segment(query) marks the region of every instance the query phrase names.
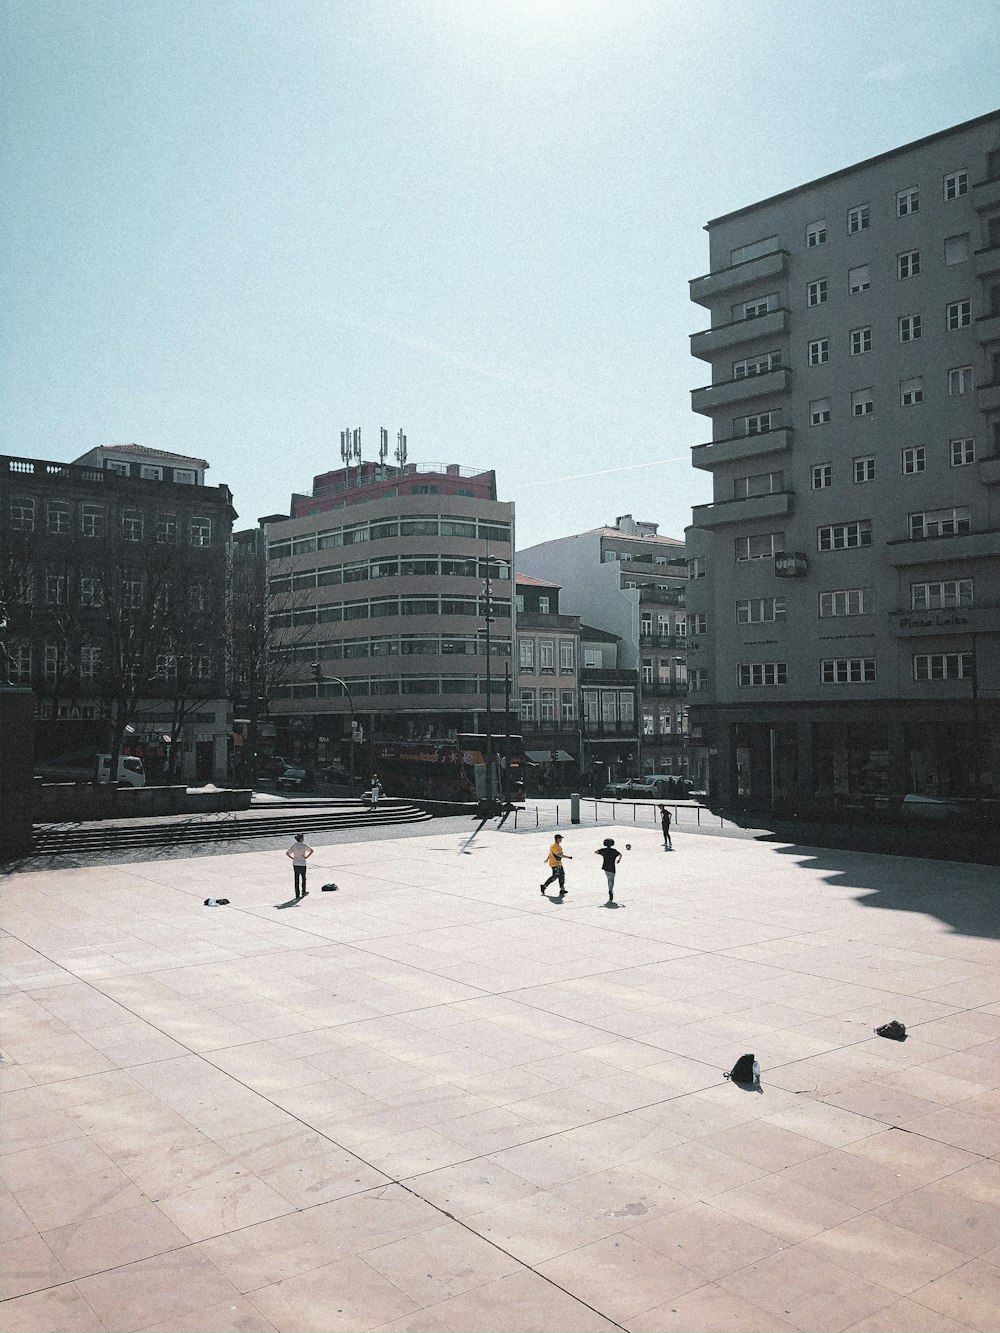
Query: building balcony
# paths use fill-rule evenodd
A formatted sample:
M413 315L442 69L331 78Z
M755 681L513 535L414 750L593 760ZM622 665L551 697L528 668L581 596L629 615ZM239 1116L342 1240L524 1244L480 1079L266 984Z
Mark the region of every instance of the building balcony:
M977 340L982 344L987 344L1000 340L1000 310L978 317L975 322L975 329Z
M1000 176L973 183L971 187L971 198L974 208L979 212L986 212L1000 204Z
M576 720L571 721L556 719L539 719L527 720L521 717L518 727L527 748L532 737L545 735L547 743L550 737L553 742L557 742L565 748L568 741L578 741L580 726Z
M791 371L786 367L780 367L765 373L748 376L702 387L691 391L692 410L705 415L711 415L718 410L762 398L789 393L791 388Z
M597 739L623 739L638 741L637 723L633 721L598 721L591 719L583 719L581 725L583 735L588 744Z
M1000 455L995 455L991 457L981 458L978 463L978 471L981 484L988 486L1000 484Z
M574 634L579 633L580 617L575 615L565 615L557 613L543 613L531 611L517 612L518 627L527 630L548 631L555 630L565 633Z
M994 412L1000 409L1000 381L994 381L978 386L976 390L977 404L980 411L986 413Z
M993 244L974 251L974 262L976 275L981 278L986 278L1000 271L1000 244Z
M650 698L686 698L688 693L687 683L653 682L648 683L644 682L641 686L641 694L643 699Z
M786 491L709 504L694 507L692 513L692 526L707 529L711 529L727 525L767 518L788 516L792 511L792 492Z
M580 670L579 681L581 687L592 686L603 686L636 687L638 676L636 670L586 667Z
M690 335L690 349L692 355L704 360L710 360L717 354L748 343L766 339L772 339L787 332L790 320L790 312L783 308L769 311L764 315L752 318L746 318L719 325Z
M687 736L683 733L664 733L658 734L643 734L643 747L647 752L652 749L663 748L676 748L681 747L687 742Z
M702 470L710 470L719 465L787 451L792 446L792 427L784 427L760 434L727 438L692 447L692 466Z
M995 558L1000 542L1000 528L915 540L905 539L887 543L887 559L889 564L895 567L933 564L961 560L984 558Z
M665 605L684 608L686 601L686 582L676 587L664 588L646 585L639 589L639 600L641 608L650 605Z
M789 256L787 251L777 250L766 255L706 274L691 280L689 284L690 298L693 302L709 307L721 297L749 286L784 275L787 271Z
M642 647L685 648L687 641L685 637L667 633L640 632L639 641Z

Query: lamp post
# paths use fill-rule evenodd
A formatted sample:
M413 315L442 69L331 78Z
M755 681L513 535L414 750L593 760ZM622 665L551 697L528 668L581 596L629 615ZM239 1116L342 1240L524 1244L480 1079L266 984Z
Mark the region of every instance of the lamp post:
M313 662L311 666L311 671L318 688L328 682L340 684L346 694L350 710L351 732L349 756L349 778L352 791L354 786L355 766L355 714L352 695L349 687L343 678L325 675L319 662Z
M489 550L487 542L486 561L486 576L483 581L484 595L486 654L486 799L491 804L494 796L493 769L492 704L491 639L491 626L493 622L491 581L489 575Z

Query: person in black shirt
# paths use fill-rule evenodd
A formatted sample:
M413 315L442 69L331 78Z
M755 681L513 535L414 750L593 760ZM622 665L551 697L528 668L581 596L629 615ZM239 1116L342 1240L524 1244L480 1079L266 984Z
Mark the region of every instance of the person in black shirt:
M595 853L602 858L602 867L606 876L608 887L608 902L614 901L614 887L617 863L621 858L621 854L615 847L613 838L605 839L601 848L597 849Z

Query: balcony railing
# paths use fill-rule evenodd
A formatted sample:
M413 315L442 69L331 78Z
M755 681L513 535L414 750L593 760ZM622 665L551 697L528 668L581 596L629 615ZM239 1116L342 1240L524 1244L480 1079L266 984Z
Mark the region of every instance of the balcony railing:
M641 693L643 698L658 697L686 698L688 693L688 687L686 683L655 682L641 684Z
M785 273L788 266L789 256L786 250L777 249L759 257L706 274L691 280L689 284L690 298L693 302L709 307L719 298L738 289L756 284L764 280L778 277Z
M711 384L691 391L691 410L709 416L716 411L758 398L785 394L791 390L791 373L788 367L777 367L769 371Z
M778 336L787 331L789 323L789 311L781 307L756 317L737 319L690 335L690 349L693 356L710 361L714 355L749 342Z
M640 647L685 648L687 640L684 636L667 633L644 632L640 633Z
M786 516L791 513L791 492L783 491L693 507L692 526L709 529L743 521Z
M581 724L584 736L588 741L595 738L625 738L638 740L637 722L602 722L584 719Z
M692 447L692 467L709 470L722 464L787 451L792 445L792 427L779 427L770 431L758 434L730 437Z
M892 566L919 565L983 557L994 557L1000 545L1000 528L914 539L905 538L887 542L887 561Z

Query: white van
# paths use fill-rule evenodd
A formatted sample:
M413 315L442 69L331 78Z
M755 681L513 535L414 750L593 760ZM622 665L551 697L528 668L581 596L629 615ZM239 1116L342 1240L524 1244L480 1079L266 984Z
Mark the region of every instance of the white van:
M120 756L118 760L118 771L117 782L122 785L134 787L143 787L145 783L145 775L143 763L140 758L132 756ZM111 758L110 754L98 754L97 759L97 783L102 784L110 782L110 770Z

